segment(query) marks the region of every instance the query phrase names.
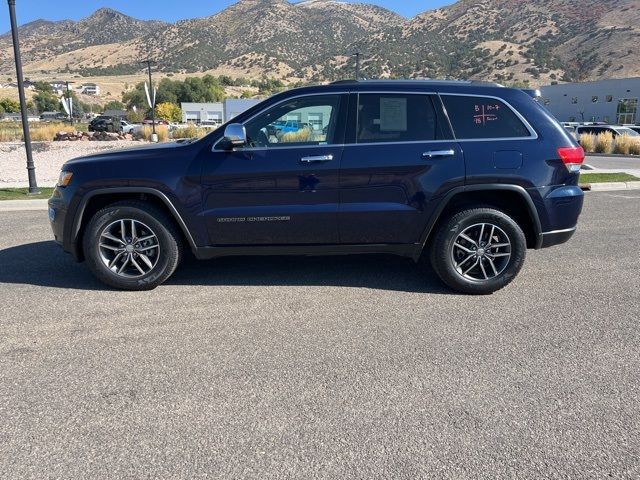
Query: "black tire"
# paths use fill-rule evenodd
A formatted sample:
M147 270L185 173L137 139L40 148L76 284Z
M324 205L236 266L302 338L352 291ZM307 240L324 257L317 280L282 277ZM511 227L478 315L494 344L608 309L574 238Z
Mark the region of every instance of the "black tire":
M86 228L83 240L83 250L88 267L97 278L104 283L117 289L135 291L151 290L162 284L174 273L180 262L182 255L182 235L172 219L159 209L142 201L122 201L108 206L97 212L92 218ZM146 274L133 278L129 278L122 276L108 268L103 258L99 247L102 233L108 226L119 220L126 220L140 222L151 229L159 246L153 267Z
M517 276L525 261L527 247L526 238L522 230L515 220L503 212L490 208L476 208L458 212L440 224L430 245L430 259L433 269L444 283L451 288L464 294L486 295L491 294L505 287ZM465 245L476 252L467 254L454 245L456 241L460 242L460 234L465 232L469 229L480 228L474 226L483 224L496 225L501 236L506 235L511 247L504 247L504 251L509 250L510 257L503 256L504 262L496 270L499 274L495 277L490 269L491 265L486 257L477 258L479 247L472 247L470 243ZM456 264L461 270L467 270L467 266L462 267L456 263L455 255L461 255L461 263L465 258L470 257L468 266L477 261L477 265L468 276L477 275L479 279L469 278L456 268ZM491 262L495 269L498 258L492 258ZM481 231L478 238L487 238L487 234L483 237ZM498 248L487 252L501 252ZM484 279L488 276L485 270L492 278Z

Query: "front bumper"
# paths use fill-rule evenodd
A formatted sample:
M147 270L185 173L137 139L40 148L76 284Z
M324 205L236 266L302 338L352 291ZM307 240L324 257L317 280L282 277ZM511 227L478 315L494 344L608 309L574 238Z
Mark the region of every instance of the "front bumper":
M62 193L58 187L53 191L53 195L48 202L48 215L51 228L53 233L54 239L58 244L64 247L65 243L64 232L67 215L68 211L66 202Z
M50 200L48 206L48 213L50 225L52 229L55 241L61 245L63 244L64 220L66 216L66 210L59 205L60 204L55 203Z

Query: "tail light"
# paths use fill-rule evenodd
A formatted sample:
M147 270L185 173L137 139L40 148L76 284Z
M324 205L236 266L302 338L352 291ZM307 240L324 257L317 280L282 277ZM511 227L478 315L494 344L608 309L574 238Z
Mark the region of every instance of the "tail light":
M580 170L585 158L585 152L581 146L576 146L574 147L564 147L558 148L558 154L560 158L563 162L569 171L573 173L578 173Z

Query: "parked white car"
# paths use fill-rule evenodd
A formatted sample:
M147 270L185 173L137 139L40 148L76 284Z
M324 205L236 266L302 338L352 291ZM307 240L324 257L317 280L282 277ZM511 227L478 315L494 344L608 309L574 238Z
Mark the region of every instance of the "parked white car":
M623 135L627 135L631 137L635 137L640 136L637 132L628 127L612 125L586 125L584 126L580 126L576 128L576 132L578 136L584 134L590 134L597 135L601 133L608 132L612 134L614 139L619 136Z
M123 134L134 133L134 131L140 126L138 125L129 123L129 122L123 120L122 122L121 120L121 125L120 129Z

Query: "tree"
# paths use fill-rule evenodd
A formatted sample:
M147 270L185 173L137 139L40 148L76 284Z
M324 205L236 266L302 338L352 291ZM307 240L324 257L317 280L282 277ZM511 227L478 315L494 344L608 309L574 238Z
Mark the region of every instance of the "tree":
M7 98L3 98L5 99L0 99L0 108L1 108L7 113L19 113L20 111L20 104L18 101Z
M182 122L182 111L179 106L173 103L166 102L156 105L156 113L158 117L170 122Z
M276 93L282 90L285 86L280 80L276 79L266 78L261 79L263 80L252 82L252 86L259 88L259 93L263 95L267 94Z
M122 102L118 101L111 101L106 104L103 106L104 111L109 110L124 110L125 108L124 104Z
M134 111L135 110L130 110L127 114L127 120L131 123L140 123L144 120L145 116L144 112L140 110Z
M43 91L39 91L33 98L34 105L40 113L51 111L59 111L60 107L60 102L58 98L52 93Z
M38 81L33 84L37 92L53 93L53 88L49 83L42 81Z
M218 102L223 100L227 97L224 89L221 85L219 79L210 75L206 75L202 77L187 77L184 81L174 80L167 78L163 78L158 84L156 100L158 104L165 103L170 103L178 105L182 103L201 103ZM124 104L129 108L135 106L141 109L147 109L148 107L145 90L144 82L140 82L132 89L124 93L122 99Z
M123 93L122 100L125 105L130 109L135 106L139 109L144 109L148 108L144 87L144 82L139 82L134 88L130 90Z

